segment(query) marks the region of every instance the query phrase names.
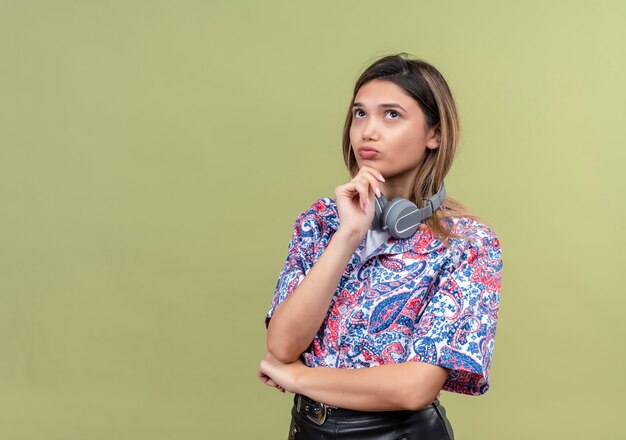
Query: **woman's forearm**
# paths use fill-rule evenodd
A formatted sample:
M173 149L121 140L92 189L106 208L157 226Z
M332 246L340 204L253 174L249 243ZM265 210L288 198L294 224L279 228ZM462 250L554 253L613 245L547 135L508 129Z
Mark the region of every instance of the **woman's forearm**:
M308 348L321 325L328 311L329 306L347 264L361 240L353 233L339 229L331 238L328 245L294 292L286 297L275 311L268 326L267 343L268 350L277 358L284 362L293 362Z
M366 411L411 410L419 409L429 404L436 398L448 376L448 370L438 366L420 362L407 362L364 368L350 369L322 367L302 368L295 380L292 391L308 396L312 399L338 407Z

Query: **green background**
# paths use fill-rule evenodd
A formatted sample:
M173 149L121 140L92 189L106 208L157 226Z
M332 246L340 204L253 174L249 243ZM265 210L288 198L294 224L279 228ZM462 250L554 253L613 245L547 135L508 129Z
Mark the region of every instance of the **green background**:
M341 158L340 137L353 85L361 70L379 56L404 51L433 63L448 80L457 101L462 127L459 155L446 181L448 192L493 224L501 240L504 265L501 304L489 392L479 397L441 393L458 439L561 439L624 438L624 339L625 203L626 1L331 2L267 1L14 1L0 1L0 438L4 440L49 439L285 439L292 396L264 386L255 376L265 349L264 321L296 216L320 196L334 196L334 187L349 180Z

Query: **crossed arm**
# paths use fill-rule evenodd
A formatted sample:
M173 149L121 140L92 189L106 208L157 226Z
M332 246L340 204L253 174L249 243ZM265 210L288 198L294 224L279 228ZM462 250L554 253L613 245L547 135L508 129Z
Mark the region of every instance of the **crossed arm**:
M269 352L261 362L258 377L269 386L276 386L290 392L302 394L315 400L339 407L365 411L412 410L421 408L431 403L437 396L448 376L450 370L439 366L421 362L409 362L377 366L368 368L348 369L321 367L309 368L300 360L290 363L281 362Z

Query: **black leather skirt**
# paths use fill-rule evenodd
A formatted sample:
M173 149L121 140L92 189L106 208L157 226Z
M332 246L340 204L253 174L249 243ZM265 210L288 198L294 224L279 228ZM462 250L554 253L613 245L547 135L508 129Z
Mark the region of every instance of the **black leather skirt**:
M454 434L451 425L447 418L445 409L438 400L423 408L413 411L383 411L379 412L359 411L340 408L327 408L323 404L295 393L291 416L288 439L344 440L454 440Z

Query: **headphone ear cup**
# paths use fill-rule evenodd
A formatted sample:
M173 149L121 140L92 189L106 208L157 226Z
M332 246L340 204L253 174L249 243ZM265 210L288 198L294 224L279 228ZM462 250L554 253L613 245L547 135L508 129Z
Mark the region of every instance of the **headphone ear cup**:
M382 223L387 226L387 230L390 235L396 238L406 238L412 236L417 230L421 222L417 207L414 203L407 199L401 198L395 198L385 206L383 212Z

